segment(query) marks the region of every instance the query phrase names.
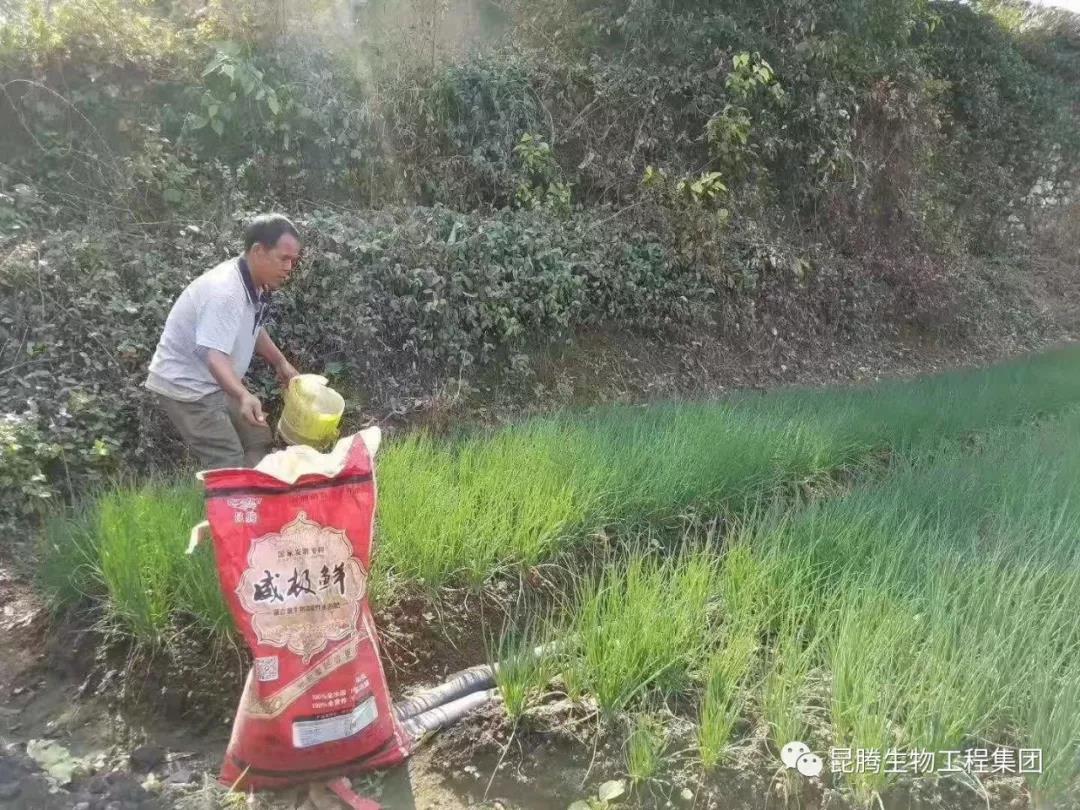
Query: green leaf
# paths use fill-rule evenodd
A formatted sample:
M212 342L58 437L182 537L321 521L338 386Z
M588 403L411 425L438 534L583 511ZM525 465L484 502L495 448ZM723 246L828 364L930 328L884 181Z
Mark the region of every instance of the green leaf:
M188 122L190 129L194 130L198 130L206 127L209 122L207 117L196 115L189 115Z
M166 202L173 203L178 203L182 201L184 197L183 191L172 187L164 189L163 196Z
M271 91L266 98L267 104L273 114L276 115L280 114L281 109L279 101L275 93Z
M218 53L216 57L207 65L202 74L202 78L205 78L215 72L229 61L229 58L226 54Z
M626 784L625 780L614 780L603 783L598 790L598 797L601 801L608 802L614 801L624 795L626 791Z
M221 118L215 118L211 123L212 129L216 132L219 137L223 135L225 127L224 122Z

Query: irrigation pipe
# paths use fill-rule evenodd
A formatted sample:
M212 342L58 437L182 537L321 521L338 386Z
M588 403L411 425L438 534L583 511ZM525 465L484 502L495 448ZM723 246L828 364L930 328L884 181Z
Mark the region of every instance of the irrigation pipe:
M494 668L489 665L479 665L465 670L452 677L444 683L394 704L394 711L400 721L406 721L452 702L469 694L492 689L495 683Z
M402 724L406 732L414 739L419 739L461 719L467 714L495 699L498 695L498 689L490 689L471 692L441 705L406 719Z
M395 703L394 711L398 719L415 738L461 719L465 714L488 702L498 694L495 677L500 664L496 663L492 665L478 665L459 672L443 683ZM551 651L556 645L552 643L532 648L532 655L538 657Z

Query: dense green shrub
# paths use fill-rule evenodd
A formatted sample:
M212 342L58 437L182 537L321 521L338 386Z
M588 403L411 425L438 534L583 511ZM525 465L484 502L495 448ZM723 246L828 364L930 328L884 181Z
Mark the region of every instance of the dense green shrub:
M1074 156L1060 161L1061 150L1073 156L1080 154L1080 131L1077 126L1075 106L1080 97L1080 70L1075 70L1067 83L1047 72L1031 59L1040 48L1033 42L1019 48L1013 32L1005 29L997 19L967 6L944 2L934 7L941 21L922 47L929 67L943 82L942 146L932 155L931 166L942 173L934 188L935 197L951 217L962 218L968 227L970 249L986 251L1001 247L997 241L1009 234L1003 226L1010 215L1023 215L1022 202L1037 182L1058 183L1076 177L1077 167ZM1041 43L1048 48L1056 37L1050 35ZM1071 46L1080 55L1080 35Z
M649 164L694 177L704 169L721 172L735 216L760 217L767 210L851 238L855 221L906 243L918 235L932 247L985 246L1022 207L1034 182L1076 175L1077 35L1057 17L1035 15L1009 29L1003 3L969 6L920 0L736 3L719 10L709 3L540 0L520 7L508 43L444 62L407 50L374 71L375 43L352 46L311 23L272 41L252 22L165 17L112 0L87 11L79 3L31 4L28 20L0 26L1 107L21 124L1 138L15 147L10 163L59 204L105 197L142 220L212 208L214 188L235 186L256 199L268 194L281 203L318 199L435 203L457 208L510 205L529 172L514 147L529 133L545 140L575 203L639 201L641 176Z
M569 335L578 327L614 320L653 329L705 321L713 287L697 268L679 265L661 243L614 221L605 224L580 216L564 217L541 210L506 211L487 217L419 207L373 217L324 211L300 219L309 257L279 299L272 333L302 369L331 372L345 387L372 390L389 375L400 383L457 374L521 350L531 341ZM130 465L151 466L170 437L141 386L168 310L188 280L234 253L235 242L191 226L148 233L86 230L60 232L16 250L0 265L0 363L13 366L0 390L0 413L18 414L17 430L3 447L16 480L31 484L44 470L50 483L73 479L76 490L117 455ZM257 364L255 386L273 405L277 393L270 377Z
M827 227L827 231L883 230L905 243L919 234L933 246L954 247L958 234L964 247L989 247L986 237L1008 234L1002 229L1010 213L1022 216L1027 194L1038 178L1077 176L1076 106L1080 91L1080 37L1075 20L1069 25L1052 12L1028 13L1023 26L1006 27L1002 6L1019 15L1022 4L964 4L902 0L880 3L836 1L725 4L722 10L703 2L587 2L543 0L532 4L526 32L536 43L559 41L580 60L591 59L584 80L595 88L592 97L569 100L574 159L582 152L578 111L586 108L606 144L620 144L613 157L589 141L590 169L599 161L638 156L637 172L653 161L683 172L701 164L703 135L710 130L737 131L745 167L731 166L722 150L709 155L728 183L741 175L756 178L782 207ZM770 94L743 94L731 81L742 54L760 54L785 96L782 105ZM621 107L632 112L618 122L603 111ZM622 169L623 191L634 170ZM863 237L863 247L881 236ZM638 107L618 102L633 97ZM645 151L657 143L660 154Z
M494 353L519 350L531 336L565 334L576 327L611 320L655 328L705 318L711 286L697 268L676 265L665 246L614 221L600 227L590 218L574 217L564 220L541 211L505 211L491 217L459 214L442 208L418 210L391 226L328 213L316 213L310 220L314 240L312 261L289 294L288 308L282 315L286 339L320 356L348 363L394 362L455 369L488 362Z

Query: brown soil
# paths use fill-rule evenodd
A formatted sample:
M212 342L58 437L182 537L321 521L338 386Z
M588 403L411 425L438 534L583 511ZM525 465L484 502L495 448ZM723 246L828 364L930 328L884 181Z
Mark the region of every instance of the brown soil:
M48 623L45 608L29 585L17 579L12 571L0 562L0 695L7 695L18 688L17 683L21 674L26 672L42 661L44 657L44 640Z
M489 596L466 593L442 593L436 603L420 594L398 600L376 611L376 623L379 629L382 657L388 682L392 691L397 694L414 687L428 687L444 681L451 673L488 660L484 639L484 628L494 624L494 633L500 627L504 613L498 604Z

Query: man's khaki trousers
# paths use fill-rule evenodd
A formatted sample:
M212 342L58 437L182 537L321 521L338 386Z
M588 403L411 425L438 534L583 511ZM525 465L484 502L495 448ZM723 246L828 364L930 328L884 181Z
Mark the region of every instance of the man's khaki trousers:
M252 425L238 411L238 402L221 390L194 401L186 402L155 394L158 403L180 434L185 443L197 457L204 470L228 467L254 467L269 451L273 443L273 436L269 427Z

